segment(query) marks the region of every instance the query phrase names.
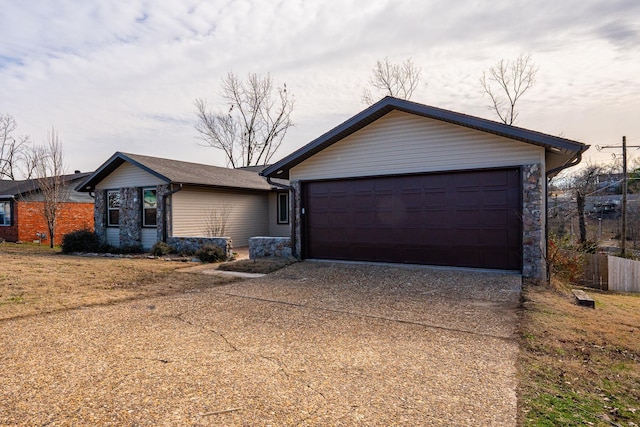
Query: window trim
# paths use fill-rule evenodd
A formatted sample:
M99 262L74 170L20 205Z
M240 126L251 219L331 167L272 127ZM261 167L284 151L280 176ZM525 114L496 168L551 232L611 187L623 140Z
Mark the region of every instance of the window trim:
M116 190L106 190L106 197L106 223L107 227L119 227L120 212L121 202L120 189ZM111 208L109 202L109 197L110 193L114 193L118 194L118 208ZM118 214L118 224L111 224L111 217L110 212L117 210Z
M0 223L0 226L7 227L9 227L13 225L13 204L11 200L2 200L0 203L1 204L9 208L8 209L7 211L3 206L3 210L4 218L2 223ZM8 218L9 220L7 224L6 222L7 214L8 212Z
M290 220L289 219L289 192L278 192L276 195L276 200L277 210L276 214L277 218L277 224L289 224ZM282 218L282 212L283 214L281 203L281 198L285 198L285 203L286 209L284 210L285 218Z
M143 187L142 190L142 226L146 228L154 228L158 226L157 219L157 210L158 206L157 189L156 187ZM153 191L155 194L156 200L154 208L146 208L144 199L145 191ZM146 224L146 209L153 209L156 211L156 215L154 216L155 220L155 224Z

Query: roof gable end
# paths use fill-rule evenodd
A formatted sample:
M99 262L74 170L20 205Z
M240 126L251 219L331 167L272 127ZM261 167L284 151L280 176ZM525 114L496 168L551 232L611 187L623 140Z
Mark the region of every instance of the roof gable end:
M288 178L290 169L319 152L372 123L394 110L442 121L476 130L543 147L548 151L565 154L568 162L577 155L585 151L589 146L578 142L485 119L421 104L392 97L386 97L379 101L278 162L266 168L261 174L265 176L280 178Z
M108 160L90 177L77 187L77 191L93 191L98 183L103 180L125 162L129 163L137 167L167 183L203 186L258 190L271 190L271 185L255 171L227 168L161 158L127 153L117 152Z
M148 166L136 160L126 153L116 152L106 161L92 174L75 188L76 191L85 192L93 191L96 185L103 180L120 166L126 162L142 169L146 172L168 183L171 181L168 178L159 173Z

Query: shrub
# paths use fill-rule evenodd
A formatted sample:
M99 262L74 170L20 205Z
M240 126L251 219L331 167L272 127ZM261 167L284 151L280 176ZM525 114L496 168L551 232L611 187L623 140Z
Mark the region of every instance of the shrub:
M176 253L175 248L164 242L160 241L156 243L155 243L150 250L150 253L155 256L162 256L167 255L171 253Z
M583 274L583 268L585 252L577 250L571 246L568 236L560 238L551 235L548 244L548 248L547 252L548 256L547 260L548 276L552 271L559 279L573 283L578 283Z
M223 251L220 247L211 245L204 245L195 252L195 256L203 262L212 262L225 261L226 257Z
M79 230L63 235L62 250L63 253L81 252L99 252L102 247L99 237L90 230L85 229Z

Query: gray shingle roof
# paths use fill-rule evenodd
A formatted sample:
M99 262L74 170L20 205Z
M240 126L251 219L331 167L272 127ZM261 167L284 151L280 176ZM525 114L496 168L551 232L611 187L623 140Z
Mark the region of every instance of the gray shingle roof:
M8 180L0 180L0 196L13 196L15 197L38 190L39 186L36 179L31 179L29 180L18 180L14 181ZM65 182L69 184L83 179L92 174L89 172L85 172L83 173L77 173L64 175L62 176Z
M261 175L282 178L289 178L289 170L310 157L342 139L377 120L393 110L401 111L454 124L524 142L540 146L555 153L560 153L566 158L566 162L570 162L575 156L587 150L589 146L578 142L485 119L387 96L381 100L279 161L263 170Z
M271 190L272 188L263 177L259 176L256 172L239 169L234 169L168 159L128 153L117 152L102 165L86 180L75 189L79 191L92 191L98 183L124 163L128 162L139 167L167 183L182 184L257 190Z

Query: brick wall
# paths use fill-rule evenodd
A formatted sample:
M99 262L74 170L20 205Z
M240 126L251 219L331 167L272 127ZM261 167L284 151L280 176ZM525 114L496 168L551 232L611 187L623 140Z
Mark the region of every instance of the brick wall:
M94 230L94 207L93 203L77 203L67 202L62 204L57 220L56 232L54 244L60 246L64 235L75 230L84 229ZM14 210L17 214L14 219L14 224L18 224L18 240L26 242L31 242L37 239L36 232L44 232L47 236L47 240L42 241L49 244L49 234L46 222L43 216L43 202L32 202L18 201Z

